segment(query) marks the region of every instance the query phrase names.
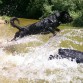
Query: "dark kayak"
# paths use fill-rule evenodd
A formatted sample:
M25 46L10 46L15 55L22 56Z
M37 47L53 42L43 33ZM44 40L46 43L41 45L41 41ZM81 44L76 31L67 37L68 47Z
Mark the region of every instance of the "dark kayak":
M69 49L60 49L59 48L58 53L57 55L51 55L49 56L49 60L51 60L55 58L59 58L59 59L63 58L67 58L68 60L70 57L72 62L74 58L75 59L77 63L83 63L83 52L75 50Z

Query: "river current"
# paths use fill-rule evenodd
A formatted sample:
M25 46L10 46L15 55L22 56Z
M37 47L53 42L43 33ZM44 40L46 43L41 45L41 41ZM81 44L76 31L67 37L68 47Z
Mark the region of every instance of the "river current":
M42 34L32 35L28 36L21 39L16 40L18 41L11 41L13 42L9 41L13 38L14 34L17 30L16 30L9 25L3 25L5 24L0 25L0 83L83 83L83 63L77 64L75 60L72 61L67 59L58 59L48 60L50 54L57 54L59 48L68 48L78 50L83 52L83 29L74 29L76 28L70 29L71 28L66 29L62 29L60 33L57 33L57 35L53 37L52 38L52 34L40 35Z

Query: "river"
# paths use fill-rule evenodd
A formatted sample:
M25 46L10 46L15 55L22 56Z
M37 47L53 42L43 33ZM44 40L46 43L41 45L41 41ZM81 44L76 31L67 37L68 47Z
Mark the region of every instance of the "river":
M81 28L77 29L76 27L65 26L63 25L58 28L61 28L61 32L56 35L57 36L52 37L52 34L44 34L46 35L40 34L27 36L21 39L19 39L16 41L10 41L13 37L17 29L16 29L12 27L8 24L0 24L0 83L83 83L83 63L77 64L75 60L71 61L67 59L58 59L48 60L50 54L57 54L59 48L69 48L81 51L83 52L83 29ZM36 22L36 20L24 19L20 19L21 21L21 26L23 26L27 24L30 24Z

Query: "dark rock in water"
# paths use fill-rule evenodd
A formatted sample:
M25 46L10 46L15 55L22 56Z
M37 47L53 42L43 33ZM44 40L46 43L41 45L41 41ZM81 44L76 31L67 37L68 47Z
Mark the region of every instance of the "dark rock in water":
M58 54L63 58L67 58L76 59L76 62L79 63L83 63L83 52L77 51L78 50L66 49L59 49Z
M50 55L49 58L49 60L51 60L55 58L55 55Z
M75 50L69 49L59 49L58 51L58 55L50 55L49 60L51 60L55 58L67 58L67 59L71 58L71 60L75 59L77 63L83 63L83 52Z

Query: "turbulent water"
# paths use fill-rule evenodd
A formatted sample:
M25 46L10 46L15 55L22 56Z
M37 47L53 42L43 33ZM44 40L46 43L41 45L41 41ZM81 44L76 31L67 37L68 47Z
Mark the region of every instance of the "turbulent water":
M83 51L83 29L66 29L62 30L59 34L58 32L57 35L51 38L52 34L42 35L33 35L25 37L16 41L9 42L11 41L8 40L11 40L13 36L15 32L16 31L11 32L12 30L4 25L1 26L0 37L0 83L83 83L83 63L77 64L75 60L73 61L71 61L67 59L58 59L48 60L50 54L57 54L59 48L69 48L81 51ZM3 31L3 27L4 26L5 26L5 29ZM6 32L6 33L3 32L7 31ZM13 34L11 34L12 32Z

